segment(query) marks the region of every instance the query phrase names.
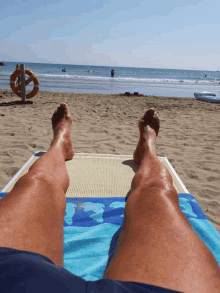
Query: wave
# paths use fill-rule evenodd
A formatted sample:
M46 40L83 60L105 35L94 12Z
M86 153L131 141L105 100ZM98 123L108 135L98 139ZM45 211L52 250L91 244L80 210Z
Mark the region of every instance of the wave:
M209 77L203 78L205 77L189 78L185 78L181 79L181 77L160 77L162 76L154 77L146 77L148 78L140 77L129 77L115 76L113 79L109 76L99 76L97 72L86 73L87 75L74 74L70 74L66 73L65 74L47 73L42 73L35 71L35 72L41 81L45 82L49 82L53 80L59 83L64 82L62 81L69 82L82 81L89 82L100 82L125 84L132 83L130 84L146 85L153 84L157 85L162 84L191 85L216 85L220 83L220 78L213 77ZM10 78L11 72L7 72L1 71L1 79Z
M220 78L215 78L211 80L197 79L198 80L194 79L164 78L150 78L122 77L113 77L115 78L91 75L86 76L84 75L80 75L58 74L38 74L39 78L41 77L47 79L52 79L69 80L78 80L105 81L129 83L140 83L147 84L152 83L159 84L157 83L163 84L172 83L178 84L182 83L189 84L203 84L205 85L218 83L220 82Z

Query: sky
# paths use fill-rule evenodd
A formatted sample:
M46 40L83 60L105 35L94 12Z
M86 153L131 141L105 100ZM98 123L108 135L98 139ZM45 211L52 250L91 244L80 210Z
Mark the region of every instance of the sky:
M220 7L220 0L141 0L67 0L63 1L39 0L0 0L0 61L48 63L108 66L117 66L151 68L185 69L200 70L220 70L220 19L219 15Z

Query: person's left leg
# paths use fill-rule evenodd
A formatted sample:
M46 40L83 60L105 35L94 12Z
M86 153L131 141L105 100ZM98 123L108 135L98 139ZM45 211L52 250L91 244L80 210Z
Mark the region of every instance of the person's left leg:
M37 253L45 256L52 260L56 265L63 266L63 226L66 204L66 199L65 194L69 185L69 177L65 165L65 161L73 158L74 154L74 148L70 136L70 126L72 122L71 115L66 104L62 103L52 117L52 125L54 133L54 138L51 144L49 151L33 164L27 173L19 179L12 190L5 197L0 200L0 247L7 247Z

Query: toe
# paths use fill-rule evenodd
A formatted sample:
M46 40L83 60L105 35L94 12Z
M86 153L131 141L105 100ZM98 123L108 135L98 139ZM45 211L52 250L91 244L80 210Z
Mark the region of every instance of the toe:
M51 119L52 121L52 125L53 129L57 126L62 119L65 119L63 120L70 122L68 123L72 123L72 119L71 114L69 111L69 109L67 105L68 104L62 103L60 105L54 113Z
M56 122L57 118L56 120L57 116L57 111L55 111L51 119L52 121L52 125L54 126Z
M71 114L69 110L68 105L65 103L63 103L59 106L62 106L64 112L63 112L66 117L67 118L71 118Z
M148 125L152 128L153 128L156 133L157 136L159 131L160 121L157 112L152 108L148 110L147 110L143 118L140 120L139 125L140 130L144 128L147 124Z
M51 119L52 121L52 125L54 129L58 123L59 123L63 116L64 112L64 108L60 106L59 106L55 112L54 113Z
M154 109L151 109L147 110L143 118L143 119L145 123L145 125L151 121L154 115L155 111Z

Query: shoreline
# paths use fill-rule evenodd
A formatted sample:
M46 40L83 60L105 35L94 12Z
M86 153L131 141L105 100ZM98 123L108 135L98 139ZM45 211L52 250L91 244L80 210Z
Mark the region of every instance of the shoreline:
M139 138L138 122L148 108L154 108L159 115L161 124L156 146L158 156L167 157L188 190L197 200L203 211L214 226L220 233L220 184L220 104L209 103L200 101L194 98L147 96L122 96L118 95L84 94L41 91L32 99L33 104L27 105L9 105L0 107L0 125L1 129L0 156L0 190L7 184L12 177L32 155L36 151L48 151L53 136L51 122L52 115L61 102L65 102L69 106L73 120L71 135L76 152L131 155L135 149ZM0 103L7 103L22 100L9 90L0 89Z
M190 98L194 98L194 93L199 92L212 92L219 96L219 84L213 84L211 85L195 83L196 84L191 84L187 82L181 82L181 80L176 83L168 83L164 81L159 82L149 81L145 83L140 80L135 82L120 80L120 78L113 78L109 77L103 80L96 77L93 79L88 79L87 75L82 78L72 77L73 78L42 77L39 73L40 87L40 91L45 92L45 91L58 93L93 94L114 95L118 95L127 91L132 92L138 92L141 94L150 96L173 97ZM10 91L10 76L4 77L0 75L0 89L3 90L5 89ZM32 85L26 87L32 90Z

